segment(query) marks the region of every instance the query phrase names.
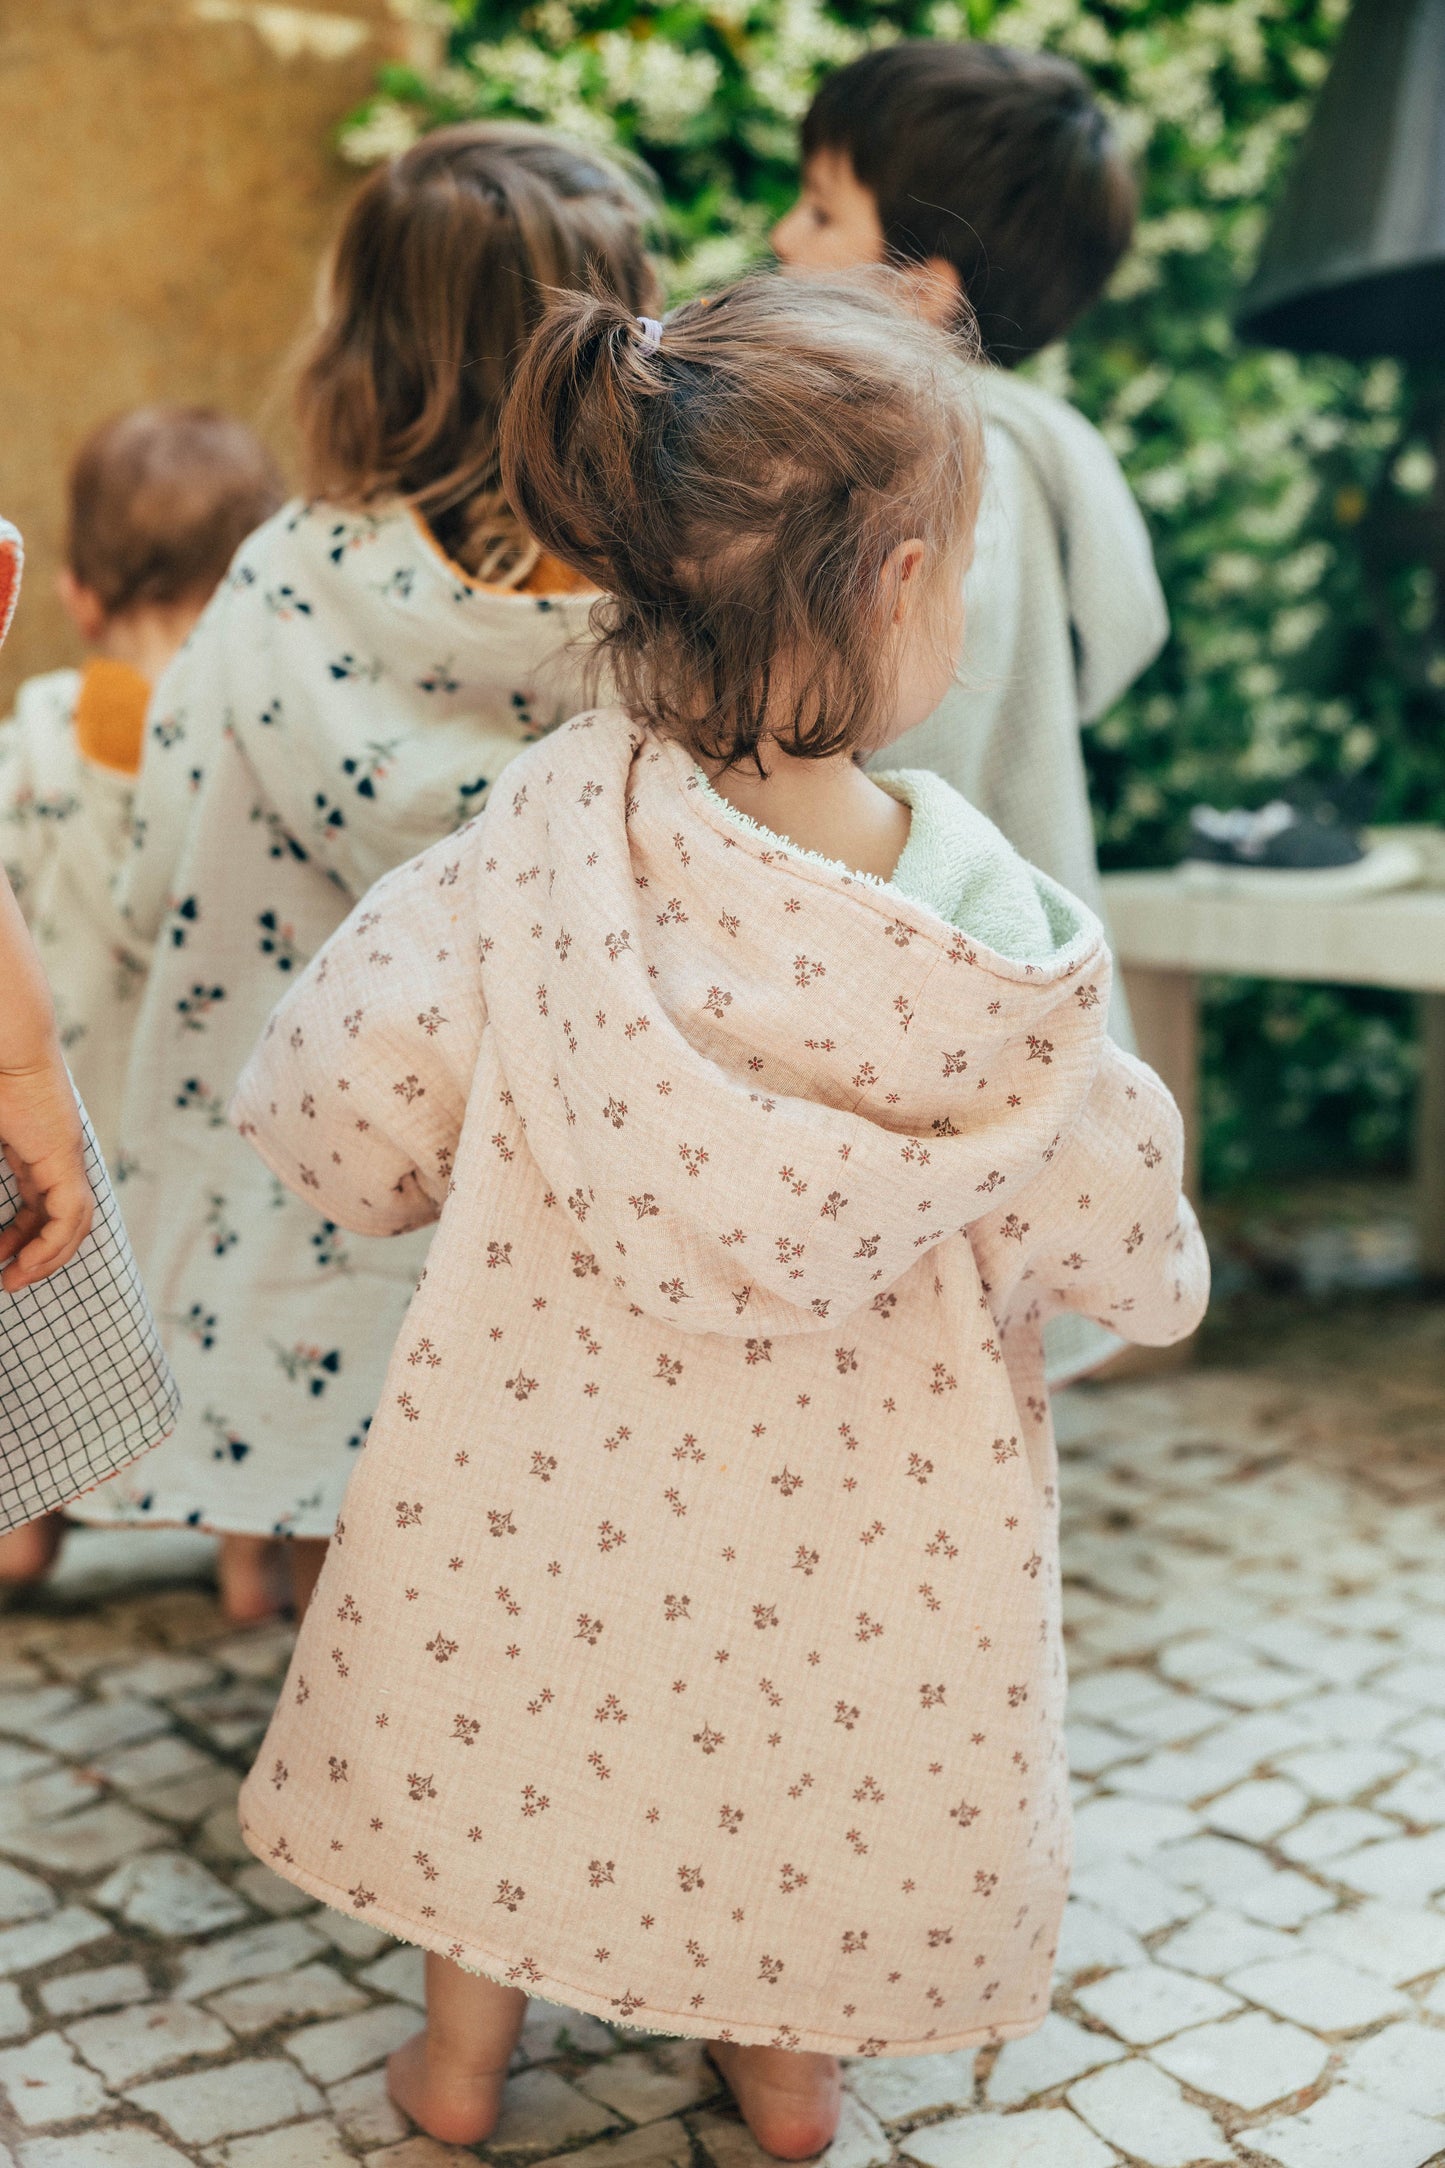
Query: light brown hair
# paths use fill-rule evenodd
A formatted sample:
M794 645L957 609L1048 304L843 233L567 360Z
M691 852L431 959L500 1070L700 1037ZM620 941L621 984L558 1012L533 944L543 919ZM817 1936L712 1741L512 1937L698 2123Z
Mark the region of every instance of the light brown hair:
M398 498L414 506L455 561L482 578L516 584L531 570L538 552L506 501L498 471L498 423L514 366L546 305L548 291L599 284L636 310L648 306L656 286L644 243L648 206L641 189L601 156L522 123L477 123L447 127L426 136L368 178L351 203L331 263L327 313L304 361L296 395L305 488L313 495L358 507Z
M236 419L206 408L153 406L122 413L99 426L80 447L69 474L66 561L75 581L93 592L111 617L139 608L206 598L218 584L242 540L280 506L284 493L277 466L254 432Z
M502 474L509 497L538 541L605 591L592 622L629 709L706 759L729 765L754 758L765 735L807 758L863 748L887 700L895 597L883 575L891 552L912 536L927 543L934 578L957 577L976 513L983 461L966 366L956 341L909 314L894 274L824 282L755 274L719 295L674 311L653 348L628 310L601 296L563 296L552 308L519 367L502 426Z
M940 259L954 266L989 359L1013 367L1066 331L1098 295L1130 243L1137 213L1137 185L1109 123L1080 69L1063 57L974 41L907 40L863 55L826 78L802 123L803 160L824 149L845 154L859 183L874 196L889 257L898 262Z

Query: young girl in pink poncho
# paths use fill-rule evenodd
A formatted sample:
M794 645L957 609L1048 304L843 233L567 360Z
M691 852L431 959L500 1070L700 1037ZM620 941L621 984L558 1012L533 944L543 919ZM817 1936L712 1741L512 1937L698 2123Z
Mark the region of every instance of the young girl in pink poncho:
M859 762L931 712L953 670L980 444L957 343L904 316L887 288L756 279L652 325L601 299L562 299L523 359L504 428L506 489L536 539L610 595L601 623L624 706L583 715L518 758L482 819L378 884L287 996L242 1081L232 1116L278 1176L337 1222L375 1234L439 1223L278 1711L241 1803L250 1846L301 1888L427 1948L428 2027L392 2059L392 2094L428 2132L465 2145L491 2130L528 1992L656 2031L703 2035L761 2144L786 2158L817 2151L837 2123L840 2054L915 2054L1019 2036L1043 2020L1069 1861L1054 1451L1041 1360L1042 1320L1067 1307L1154 1344L1192 1331L1206 1302L1206 1253L1179 1184L1179 1118L1157 1078L1103 1035L1110 965L1095 919L932 774L868 775Z

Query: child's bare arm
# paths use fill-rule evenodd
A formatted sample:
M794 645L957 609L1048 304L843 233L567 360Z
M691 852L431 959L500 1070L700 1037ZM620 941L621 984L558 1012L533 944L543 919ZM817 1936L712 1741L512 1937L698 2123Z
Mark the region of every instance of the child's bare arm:
M1194 1331L1207 1307L1210 1264L1196 1217L1181 1188L1182 1124L1172 1097L1150 1069L1109 1042L1083 1114L1012 1212L997 1211L971 1229L981 1270L990 1284L995 1313L1006 1324L1034 1308L1044 1315L1064 1309L1082 1312L1134 1342L1162 1346Z
M0 1144L20 1192L20 1209L0 1233L0 1285L12 1294L43 1279L71 1260L89 1231L94 1205L84 1166L82 1132L76 1100L57 1037L52 1003L38 958L7 880L0 872Z
M467 832L463 830L389 875L367 894L279 1005L240 1078L230 1111L232 1122L274 1173L316 1211L357 1233L395 1235L434 1221L445 1199L481 1035L483 1010Z

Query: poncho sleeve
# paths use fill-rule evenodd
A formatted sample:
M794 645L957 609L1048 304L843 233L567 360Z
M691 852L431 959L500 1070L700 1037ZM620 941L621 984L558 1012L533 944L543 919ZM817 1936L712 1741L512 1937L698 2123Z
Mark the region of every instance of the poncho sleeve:
M1208 1302L1209 1260L1195 1214L1181 1188L1183 1133L1177 1106L1163 1084L1145 1065L1106 1040L1104 1057L1079 1121L1050 1151L1045 1168L1009 1212L998 1211L971 1228L975 1250L994 1312L1005 1329L1030 1313L1037 1318L1062 1310L1082 1312L1132 1342L1161 1346L1186 1337L1198 1326Z
M396 1235L435 1221L446 1196L484 1021L476 913L465 829L398 869L376 885L335 932L279 1005L241 1075L230 1109L232 1123L276 1176L319 1213L358 1234Z

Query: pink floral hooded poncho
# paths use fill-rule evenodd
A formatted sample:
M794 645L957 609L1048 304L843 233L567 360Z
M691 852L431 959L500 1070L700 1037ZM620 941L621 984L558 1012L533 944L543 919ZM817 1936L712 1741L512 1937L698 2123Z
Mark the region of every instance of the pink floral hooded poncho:
M1039 1352L1042 1315L1062 1304L1152 1343L1189 1333L1206 1301L1206 1255L1179 1185L1179 1119L1159 1081L1103 1037L1109 965L1094 918L1041 876L1031 876L1056 939L1045 963L1009 962L901 894L736 826L679 748L598 713L523 754L481 820L381 882L286 998L242 1082L233 1116L278 1175L342 1225L373 1234L440 1222L283 1696L241 1806L257 1854L315 1895L496 1978L638 2026L846 2053L901 2054L1023 2034L1044 2016L1069 1856L1054 1455Z

